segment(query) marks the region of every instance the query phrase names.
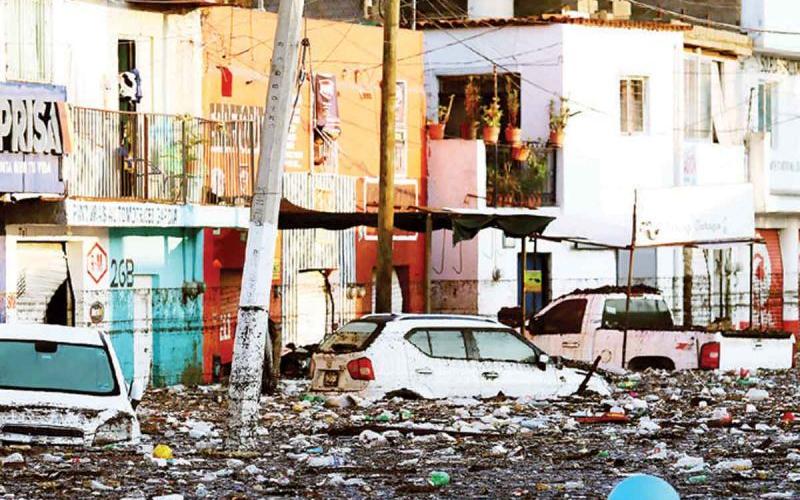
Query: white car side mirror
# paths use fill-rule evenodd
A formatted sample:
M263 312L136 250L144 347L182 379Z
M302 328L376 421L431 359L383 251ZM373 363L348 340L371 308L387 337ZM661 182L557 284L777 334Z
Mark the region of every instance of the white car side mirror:
M549 354L541 353L538 358L538 362L543 365L546 365L550 363L550 358Z
M128 396L132 407L136 409L143 396L145 390L145 386L144 382L140 379L134 379L131 384Z

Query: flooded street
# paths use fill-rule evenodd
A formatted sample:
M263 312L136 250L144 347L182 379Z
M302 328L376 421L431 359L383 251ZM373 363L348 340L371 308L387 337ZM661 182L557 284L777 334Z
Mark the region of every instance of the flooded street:
M138 410L144 435L139 445L85 449L29 446L5 446L0 481L5 498L105 497L148 498L177 494L187 498L251 498L269 496L327 498L361 498L393 496L584 498L606 497L615 483L632 473L649 473L666 479L686 498L793 498L800 489L800 434L793 424L793 411L798 410L797 373L789 372L737 374L647 372L641 377L616 379L616 391L610 399L591 395L554 401L456 399L433 401L393 399L371 403L351 398L320 398L306 393L304 383L283 383L281 396L263 399L259 443L253 452L225 452L223 446L226 392L219 386L151 390Z

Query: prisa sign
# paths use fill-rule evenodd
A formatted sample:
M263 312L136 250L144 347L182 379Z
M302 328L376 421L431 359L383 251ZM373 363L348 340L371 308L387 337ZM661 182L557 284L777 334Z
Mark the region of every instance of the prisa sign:
M69 137L65 133L67 121L66 114L66 92L64 87L18 83L0 83L0 193L25 193L64 194L64 186L61 173L61 163L62 155L69 152Z
M63 153L61 130L58 114L57 102L38 98L8 98L2 97L0 103L0 153L36 153L60 155Z

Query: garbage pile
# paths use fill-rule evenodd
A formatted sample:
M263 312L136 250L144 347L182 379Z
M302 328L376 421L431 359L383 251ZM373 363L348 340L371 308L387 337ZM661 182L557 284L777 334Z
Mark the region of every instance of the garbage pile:
M243 498L267 496L377 497L422 494L453 497L597 498L607 496L617 482L633 474L650 474L663 478L685 498L794 498L800 496L800 399L797 371L720 373L650 371L614 379L616 390L609 398L592 395L549 401L498 397L487 400L461 398L433 401L400 399L369 401L349 396L327 397L308 393L303 382L284 382L279 396L263 398L257 448L249 451L227 451L224 447L227 393L223 386L151 390L139 409L143 437L140 443L88 449L30 446L0 446L0 498L82 497L91 495L119 498Z

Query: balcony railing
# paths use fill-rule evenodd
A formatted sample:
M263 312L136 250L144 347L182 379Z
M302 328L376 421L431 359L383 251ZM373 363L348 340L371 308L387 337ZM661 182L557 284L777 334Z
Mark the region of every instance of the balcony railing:
M144 113L121 112L86 108L72 108L73 148L71 163L65 172L67 194L72 197L90 199L144 201L179 204L247 205L251 199L255 158L254 123L249 121L220 122L184 116Z
M500 207L533 208L556 205L556 150L534 143L523 143L519 148L506 145L487 146L487 177L486 202L487 206Z

